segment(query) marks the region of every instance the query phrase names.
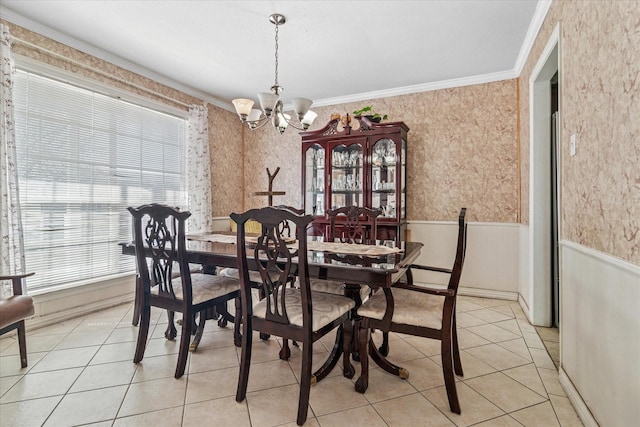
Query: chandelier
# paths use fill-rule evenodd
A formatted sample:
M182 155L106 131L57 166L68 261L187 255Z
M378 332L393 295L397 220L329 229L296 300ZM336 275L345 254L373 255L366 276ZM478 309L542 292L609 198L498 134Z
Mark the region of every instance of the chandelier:
M307 130L318 115L309 109L313 102L309 99L305 98L294 98L291 100L298 124L291 119L291 115L283 112L283 103L280 97L283 89L278 83L278 34L279 26L284 24L286 20L284 16L280 14L272 14L269 18L270 22L275 25L275 82L271 89L271 93L267 92L258 93L261 110L253 108L254 101L250 99L244 99L242 98L231 100L242 122L247 124L251 130L259 129L270 121L274 127L282 134L283 134L289 124L298 130Z

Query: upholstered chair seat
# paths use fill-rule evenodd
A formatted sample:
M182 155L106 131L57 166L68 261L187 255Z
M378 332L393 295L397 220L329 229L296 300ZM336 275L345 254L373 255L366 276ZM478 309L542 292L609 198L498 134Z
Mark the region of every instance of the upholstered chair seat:
M28 273L24 274L0 275L0 285L3 280L12 281L12 288L13 294L5 298L0 298L0 335L7 333L15 329L17 332L21 366L23 368L27 367L26 328L25 323L25 319L34 315L35 311L32 298L23 294L24 284L23 286L24 279L33 275L35 273Z
M394 304L394 310L392 318L392 322L396 324L401 324L438 329L442 328L442 315L445 297L443 296L421 293L410 290L399 288L392 288L392 292ZM382 320L386 310L386 298L384 292L377 292L366 301L357 311L359 316Z
M192 300L194 305L199 304L208 300L214 299L239 290L239 281L229 278L218 276L198 273L191 275L192 287ZM172 279L172 285L176 300L183 300L183 291L180 277ZM158 295L158 287L153 287L150 292L154 295Z
M344 295L344 281L338 281L332 280L311 278L310 281L311 290L315 292L321 292L338 295ZM365 301L368 299L371 292L371 288L367 285L360 285L360 297L361 301Z
M350 299L340 295L318 292L311 292L312 304L312 331L315 332L351 310L356 304ZM303 327L303 320L301 294L300 289L292 288L287 288L285 296L285 304L287 308L287 314L290 324ZM259 318L264 319L266 315L267 305L267 299L264 299L254 304L253 309L253 316Z
M22 295L15 295L8 298L0 298L0 329L4 328L26 318L34 315L34 307L33 300L30 296Z

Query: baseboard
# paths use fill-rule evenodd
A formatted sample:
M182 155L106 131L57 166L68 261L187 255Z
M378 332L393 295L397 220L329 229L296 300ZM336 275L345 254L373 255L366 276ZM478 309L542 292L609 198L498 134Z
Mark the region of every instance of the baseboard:
M458 294L459 295L495 299L517 301L519 296L518 292L502 291L486 289L482 289L465 287L459 287Z
M26 330L32 330L37 329L70 319L113 307L121 304L130 303L134 300L134 292L105 299L98 301L81 305L68 309L54 313L48 314L43 316L39 316L26 320Z
M598 427L599 425L582 399L582 398L561 366L559 369L559 381L576 412L585 427Z
M526 301L520 293L518 293L518 297L517 300L526 317L529 322L529 323L533 325L532 320L530 314L530 309Z

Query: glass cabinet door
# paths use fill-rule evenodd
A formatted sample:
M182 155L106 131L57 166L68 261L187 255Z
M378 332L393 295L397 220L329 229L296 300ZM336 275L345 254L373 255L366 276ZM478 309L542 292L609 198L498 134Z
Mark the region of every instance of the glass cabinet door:
M397 214L396 180L397 174L397 162L398 158L396 148L396 143L390 139L385 138L376 141L372 148L371 154L372 170L371 184L372 188L372 208L380 208L384 211L380 217L395 218ZM404 203L404 197L401 202ZM404 155L402 159L404 162Z
M347 206L364 206L363 185L363 143L353 143L348 145L342 144L331 147L331 174L330 178L331 192L331 209Z
M305 153L305 191L304 195L305 199L304 204L306 214L319 215L324 215L325 208L324 204L325 190L325 149L321 146L317 144L313 144Z
M406 219L406 140L403 138L401 148L401 163L400 176L401 184L400 182L401 194L401 210L400 215L401 213L400 219Z

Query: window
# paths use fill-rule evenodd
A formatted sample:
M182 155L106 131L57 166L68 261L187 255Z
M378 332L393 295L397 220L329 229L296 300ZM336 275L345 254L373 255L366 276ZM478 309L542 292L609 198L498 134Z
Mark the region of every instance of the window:
M26 71L18 71L14 89L15 121L20 196L24 233L26 263L28 270L38 273L29 280L29 289L96 281L135 270L134 257L122 255L118 243L131 239L131 220L127 207L152 202L160 202L183 207L187 204L185 162L186 120L136 105L92 91Z

